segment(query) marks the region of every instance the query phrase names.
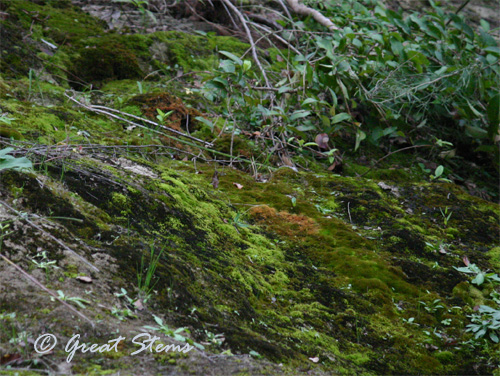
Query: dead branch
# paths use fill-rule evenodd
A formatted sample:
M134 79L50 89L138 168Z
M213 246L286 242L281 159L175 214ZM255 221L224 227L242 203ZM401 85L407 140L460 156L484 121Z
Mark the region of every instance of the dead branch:
M340 29L336 26L327 18L318 11L299 3L298 0L286 0L291 9L296 13L305 16L312 16L317 22L326 27L331 31L338 30Z

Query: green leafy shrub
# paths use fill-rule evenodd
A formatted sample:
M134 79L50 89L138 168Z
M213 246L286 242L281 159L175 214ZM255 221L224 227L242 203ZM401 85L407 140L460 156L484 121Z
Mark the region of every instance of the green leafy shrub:
M403 12L388 9L378 1L369 0L361 1L347 0L337 4L322 1L318 6L324 15L332 20L340 29L325 34L316 21L310 19L283 26L292 26L302 36L295 40L302 54L290 54L286 72L268 72L274 87L273 92L256 88L262 79L257 70L244 68L240 59L235 56L221 62L219 69L206 83L205 92L210 99L223 101L228 114L243 127L266 128L271 125L274 130L304 140L311 140L319 133L344 135L352 138L355 151L365 140L377 146L385 140L398 137L412 144L432 141L436 138L450 141L471 151L488 152L493 158L498 152L494 144L499 130L499 89L497 84L500 74L499 61L500 51L487 22L481 20L481 25L475 32L460 15L446 13L431 0L432 10L422 15L416 12L404 17Z

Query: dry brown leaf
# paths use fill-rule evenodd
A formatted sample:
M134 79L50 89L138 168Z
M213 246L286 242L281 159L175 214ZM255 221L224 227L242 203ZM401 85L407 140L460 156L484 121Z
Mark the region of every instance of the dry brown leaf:
M144 308L142 301L142 299L139 299L137 300L133 303L134 307L138 310L143 310Z
M77 276L76 279L81 282L86 283L92 283L93 281L91 277L87 276Z

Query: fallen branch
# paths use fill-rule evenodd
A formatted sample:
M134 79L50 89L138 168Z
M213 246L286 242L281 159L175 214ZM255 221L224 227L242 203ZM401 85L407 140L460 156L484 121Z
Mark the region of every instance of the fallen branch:
M318 11L299 3L298 0L286 0L291 9L296 13L305 16L312 16L317 22L326 27L331 31L339 30L339 28L333 24L330 20Z

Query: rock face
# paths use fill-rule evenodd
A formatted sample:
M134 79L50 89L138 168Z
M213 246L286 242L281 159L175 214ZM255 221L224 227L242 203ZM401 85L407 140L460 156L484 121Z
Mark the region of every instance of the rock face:
M1 149L13 144L35 164L35 171L0 170L0 366L34 367L32 345L41 334L53 333L59 342L53 352L45 354L44 373L54 363L62 373L100 374L117 372L134 375L220 375L243 374L257 375L490 374L498 367L498 344L487 338L477 339L465 329L478 314L476 306L497 307L499 290L493 279L500 269L499 229L500 209L497 204L472 196L456 184L427 182L415 163L394 167L393 160L370 173L371 179L356 177L356 171L368 168L345 159L342 177L323 170L297 172L288 167L266 169L241 162L215 164L229 151L231 139L235 153L249 159L260 151L254 135L223 135L215 120L211 128L202 120L209 105L195 89L202 78L198 76L189 89L179 76L214 66L217 49L242 55L249 46L233 38L189 35L174 30L131 35L105 32L105 25L74 7L53 8L54 2L26 2L17 0L4 9L13 17L3 27L16 31L6 49L10 68L0 78ZM27 42L21 52L54 67L42 79L26 78L31 70L43 73L43 65L31 67L14 57L15 43L29 33L33 15L45 20L44 31L60 44L49 53L38 50L44 43L35 38ZM103 1L73 2L117 27L126 8L137 25L143 13ZM102 345L122 334L125 338L117 349L99 354L78 351L68 365L64 345L77 333L84 342ZM190 353L146 351L136 355L132 337L144 332L160 336L154 345L189 344L196 347ZM174 112L157 125L158 110ZM162 68L163 76L152 74Z

